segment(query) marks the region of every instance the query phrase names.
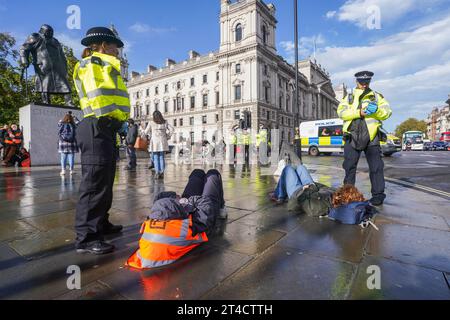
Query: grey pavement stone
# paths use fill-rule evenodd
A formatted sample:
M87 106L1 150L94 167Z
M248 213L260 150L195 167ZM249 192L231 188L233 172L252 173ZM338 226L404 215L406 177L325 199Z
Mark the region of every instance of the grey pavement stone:
M450 242L450 232L425 228L394 224L392 225L383 225L378 232L374 232L368 244L367 252L371 255L393 259L404 262L437 269L438 270L450 272L450 249L448 245Z
M253 261L244 269L201 298L206 299L264 300L307 299L344 299L349 291L352 277L355 267L351 264L320 257L311 256L297 250L287 249L279 246L275 246Z
M102 278L100 281L106 284L116 292L129 299L142 300L194 300L211 289L247 263L252 258L246 255L206 246L202 246L195 249L174 264L164 267L145 271L141 271L130 269L124 269Z
M338 258L342 260L356 263L361 261L364 253L364 248L370 229L363 229L358 226L352 225L344 225L325 218L304 217L304 221L294 230L289 233L285 238L280 241L279 245L330 257Z
M367 256L359 267L358 273L354 284L350 298L367 300L382 299L394 300L398 299L407 300L450 300L450 289L447 285L444 277L442 273L435 270L398 262L378 257ZM368 277L373 274L367 272L368 266L379 266L381 278L380 285L380 289L375 289L369 290L367 285Z

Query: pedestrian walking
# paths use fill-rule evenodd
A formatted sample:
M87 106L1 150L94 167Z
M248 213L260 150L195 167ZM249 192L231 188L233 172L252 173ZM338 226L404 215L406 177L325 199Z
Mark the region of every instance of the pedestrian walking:
M372 190L372 196L370 203L375 206L382 205L386 197L385 192L384 165L381 155L380 141L386 141L387 137L381 130L382 122L388 119L393 114L388 102L381 93L376 92L369 87L374 73L369 71L363 71L355 74L357 87L343 98L337 110L339 116L344 122L343 130L345 143L343 168L345 169L345 175L344 184L355 185L356 179L356 172L361 153L364 151L369 167Z
M61 171L60 175L65 177L67 164L69 165L69 171L72 176L74 172L75 154L79 152L77 143L76 138L76 128L73 116L68 113L64 117L58 124L59 128L59 133L58 152L60 153L61 161Z
M86 36L81 42L86 48L83 53L83 58L74 68L74 80L80 99L80 105L85 117L78 126L76 137L81 153L82 175L80 186L80 196L76 210L76 248L79 253L105 254L114 250L114 246L104 242L104 235L117 233L122 230L122 226L110 224L108 212L111 208L113 197L113 187L116 170L116 156L115 149L117 133L124 122L128 120L130 112L130 101L126 85L121 76L121 68L118 49L124 46L123 42L109 29L105 27L96 27L88 30Z
M135 124L133 119L129 119L128 122L128 130L126 138L127 152L128 165L125 168L125 170L134 171L136 170L137 163L135 146L138 135L138 126Z
M144 135L148 136L150 140L149 143L149 151L152 155L153 162L155 170L155 179L161 179L164 177L165 165L165 152L169 151L168 141L171 137L174 131L174 129L164 118L160 111L156 110L153 114L153 122L150 122L144 132Z

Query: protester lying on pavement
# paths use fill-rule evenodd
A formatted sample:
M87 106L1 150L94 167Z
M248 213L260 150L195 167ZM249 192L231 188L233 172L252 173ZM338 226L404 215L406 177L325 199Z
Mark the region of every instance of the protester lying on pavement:
M353 185L344 185L335 192L332 197L332 208L329 213L328 218L338 221L344 224L357 224L364 228L372 225L377 231L378 229L372 221L373 216L377 213L377 209L370 204L364 197L362 193Z
M191 174L187 185L181 197L174 192L162 192L156 198L148 218L141 227L141 238L139 242L139 249L127 260L126 265L133 268L142 269L160 267L173 263L200 244L208 241L208 236L213 229L218 217L225 219L226 215L221 174L216 170L210 170L207 174L202 170L195 169Z
M315 183L305 166L301 165L296 168L290 165L284 168L277 186L275 192L271 193L271 199L278 204L282 204L289 198L287 210L307 214L311 216L327 217L345 224L358 224L363 227L370 225L376 227L370 220L377 213L376 209L367 202L361 192L354 185L345 185L337 190L335 190L319 183Z

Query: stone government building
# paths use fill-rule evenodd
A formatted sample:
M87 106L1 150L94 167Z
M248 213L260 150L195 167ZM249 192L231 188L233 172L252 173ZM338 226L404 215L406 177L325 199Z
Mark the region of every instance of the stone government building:
M232 128L245 116L252 129L257 129L261 123L270 129L280 129L280 138L292 142L296 123L303 121L338 117L336 112L338 104L328 73L317 63L309 60L299 62L299 109L294 108L293 87L295 80L295 68L276 53L276 10L273 4L266 4L261 0L243 0L237 1L221 0L220 27L220 50L203 55L190 50L188 59L179 63L167 58L164 67L159 68L149 65L146 73L142 74L133 71L128 84L132 106L131 116L143 125L151 121L153 111L159 110L175 129L171 144L186 141L193 143L203 140L212 141L213 137L218 141L224 137L226 142Z

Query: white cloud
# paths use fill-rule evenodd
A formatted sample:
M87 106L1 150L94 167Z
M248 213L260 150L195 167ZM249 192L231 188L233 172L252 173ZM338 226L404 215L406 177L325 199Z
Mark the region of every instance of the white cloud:
M427 10L438 3L447 0L407 0L395 1L394 5L392 0L348 0L336 11L329 11L326 15L327 18L336 18L340 21L344 21L353 23L360 27L365 28L367 25L367 21L372 14L369 9L374 6L378 7L380 9L381 17L381 23L391 22L415 10Z
M155 28L143 23L138 22L129 27L130 30L137 33L144 33L149 34L147 33L156 34L162 34L170 32L175 32L176 30L177 29L172 27L168 28Z
M314 51L314 46L318 48L326 43L325 37L321 34L320 34L309 37L301 37L299 41L299 55L300 59L308 58ZM286 58L288 62L292 63L295 59L295 43L292 41L283 41L279 43L280 46L286 54Z
M354 86L354 73L363 70L370 70L376 73L372 87L376 90L383 93L390 102L394 111L392 119L387 122L388 129L393 130L398 123L410 116L425 118L433 106L442 106L450 91L450 34L450 14L441 19L407 32L398 33L365 45L346 47L328 46L317 51L317 60L330 72L334 84L345 83ZM290 46L284 45L286 56L291 56Z

